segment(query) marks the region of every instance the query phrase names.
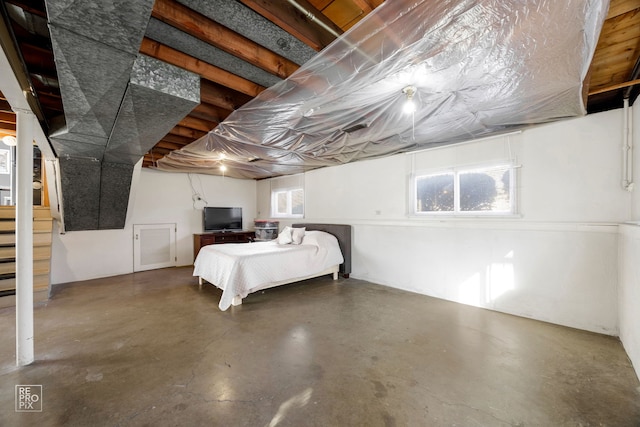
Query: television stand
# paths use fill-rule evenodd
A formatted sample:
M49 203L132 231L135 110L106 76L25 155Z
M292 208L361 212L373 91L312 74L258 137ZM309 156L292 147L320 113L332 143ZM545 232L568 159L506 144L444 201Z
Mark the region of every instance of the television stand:
M255 235L254 231L236 231L228 230L225 231L198 233L193 235L194 241L194 261L203 245L204 246L214 244L237 243L247 243L251 242L255 239Z

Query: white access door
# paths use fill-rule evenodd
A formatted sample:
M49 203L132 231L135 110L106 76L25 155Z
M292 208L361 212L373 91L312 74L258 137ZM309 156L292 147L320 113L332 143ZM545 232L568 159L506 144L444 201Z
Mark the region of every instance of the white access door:
M176 247L176 236L177 228L175 223L170 223L166 224L142 224L134 225L134 272L154 269L177 266Z

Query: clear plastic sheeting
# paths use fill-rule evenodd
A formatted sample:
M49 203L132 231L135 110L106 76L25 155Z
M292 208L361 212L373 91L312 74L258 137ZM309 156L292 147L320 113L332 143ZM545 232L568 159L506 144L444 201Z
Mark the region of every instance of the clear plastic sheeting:
M158 168L163 170L220 174L242 178L261 178L302 172L316 168L469 140L549 121L584 115L583 84L608 7L607 0L533 0L509 2L502 0L395 0L386 2L285 80L266 90L232 114L204 137L158 161ZM402 110L412 90L415 112L407 113ZM219 170L224 163L226 172Z

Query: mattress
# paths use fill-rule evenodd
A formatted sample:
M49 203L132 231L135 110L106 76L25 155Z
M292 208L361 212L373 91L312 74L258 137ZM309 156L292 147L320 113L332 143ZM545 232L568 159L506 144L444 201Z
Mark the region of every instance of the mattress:
M336 237L328 233L320 231L307 231L300 245L291 244L281 245L274 241L239 244L209 245L201 249L194 264L193 276L199 276L224 291L218 307L222 310L227 310L235 297L245 298L249 293L267 288L278 282L289 281L314 275L344 262Z

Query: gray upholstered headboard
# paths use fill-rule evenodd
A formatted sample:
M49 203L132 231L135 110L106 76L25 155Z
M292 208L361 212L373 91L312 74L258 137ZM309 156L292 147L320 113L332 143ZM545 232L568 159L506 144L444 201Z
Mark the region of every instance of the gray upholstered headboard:
M344 262L340 267L340 271L346 279L348 278L351 271L351 258L352 236L352 229L351 225L333 224L300 223L291 225L297 228L306 227L307 230L314 230L327 232L334 235L337 239L344 258Z

